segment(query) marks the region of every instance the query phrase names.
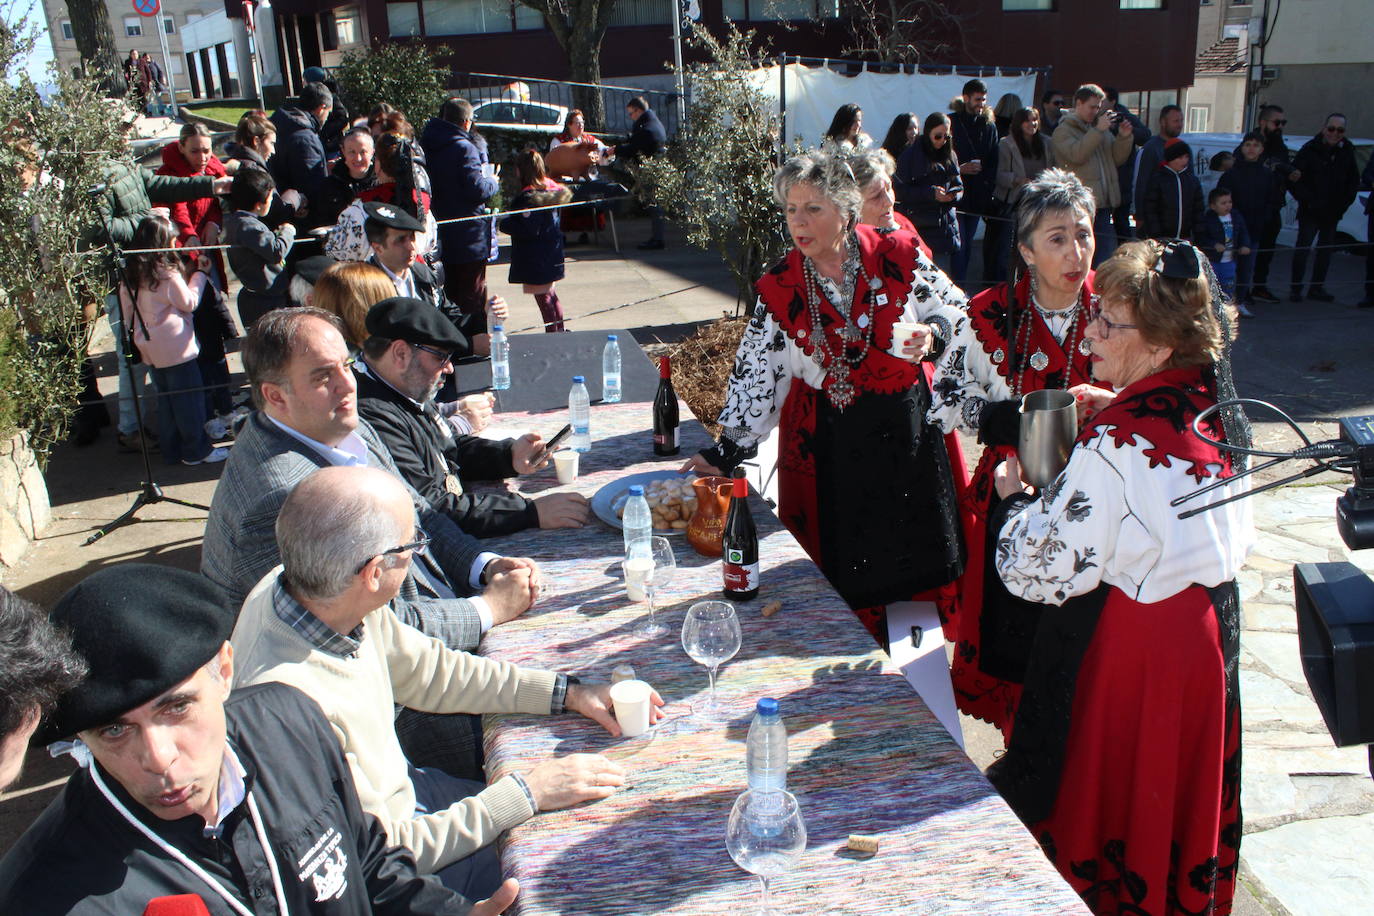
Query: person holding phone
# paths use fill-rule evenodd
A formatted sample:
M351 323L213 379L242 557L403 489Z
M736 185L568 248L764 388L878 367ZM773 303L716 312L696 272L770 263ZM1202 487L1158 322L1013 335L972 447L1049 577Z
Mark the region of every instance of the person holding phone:
M374 428L391 454L402 477L437 509L450 516L466 533L479 538L499 536L534 527L549 529L581 527L588 520L589 503L580 493L557 492L530 499L514 492L471 492L469 481L494 480L529 474L546 467L552 451L537 432L504 441L456 434L433 400L446 375L452 373L452 357L466 348L465 336L427 301L412 298L391 297L378 303L368 311L361 357L355 365L359 414Z

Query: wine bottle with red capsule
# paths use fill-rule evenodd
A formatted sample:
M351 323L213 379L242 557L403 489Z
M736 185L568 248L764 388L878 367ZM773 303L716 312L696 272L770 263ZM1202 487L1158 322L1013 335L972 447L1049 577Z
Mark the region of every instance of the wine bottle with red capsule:
M675 391L672 385L670 359L666 356L660 358L660 380L653 404L653 437L655 454L661 456L673 456L679 454L679 407Z
M758 595L760 576L757 530L748 505L748 485L743 467L733 471L733 488L722 538L723 558L724 595L728 600L741 602L751 600Z

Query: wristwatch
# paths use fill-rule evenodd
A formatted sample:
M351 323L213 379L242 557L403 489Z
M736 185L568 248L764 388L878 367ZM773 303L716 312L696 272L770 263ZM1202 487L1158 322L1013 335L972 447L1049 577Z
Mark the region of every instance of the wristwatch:
M563 714L566 710L566 701L568 686L581 683L580 679L574 675L556 674L556 678L551 701L551 715Z

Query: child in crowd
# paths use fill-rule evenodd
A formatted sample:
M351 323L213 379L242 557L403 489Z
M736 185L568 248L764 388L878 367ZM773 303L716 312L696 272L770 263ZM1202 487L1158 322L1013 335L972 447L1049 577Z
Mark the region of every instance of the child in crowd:
M1233 167L1235 160L1233 153L1226 151L1221 151L1214 154L1209 161L1209 166L1212 171L1220 173L1224 173L1228 171Z
M1218 186L1232 192L1233 214L1242 218L1252 240L1252 249L1256 247L1254 243L1262 235L1266 224L1282 205L1283 192L1275 179L1275 174L1264 162L1265 149L1263 134L1252 132L1245 136L1240 147L1240 155L1231 169L1219 177ZM1238 294L1240 304L1248 304L1252 299L1253 270L1259 251L1254 251L1251 256L1240 258L1238 268Z
M1209 210L1197 227L1195 240L1198 246L1209 258L1224 292L1235 304L1240 315L1247 318L1254 316L1248 307L1251 247L1252 243L1246 220L1239 212L1234 212L1232 194L1225 187L1213 188L1208 197ZM1238 272L1243 282L1238 291L1237 282Z
M509 283L522 283L524 292L533 295L542 317L545 331L550 333L564 331L563 312L553 284L564 277L564 244L560 221L560 210L550 209L531 212L512 212L501 218L499 228L512 237ZM534 149L527 149L518 155L516 162L517 176L522 189L509 206L510 212L567 203L573 197L570 190L547 176L543 157Z
M238 298L239 315L246 329L266 312L288 305L289 275L284 261L294 242L295 230L291 223L285 223L274 233L263 220L271 206L275 184L269 173L252 169L240 169L235 175L230 194L230 202L234 210L225 217L224 232L229 264L242 285Z
M1200 182L1189 167L1191 160L1191 149L1185 141L1178 141L1165 147L1161 166L1149 176L1141 222L1144 238L1190 238L1205 212Z
M192 465L224 461L229 452L213 446L206 432L206 399L197 358L199 351L192 318L208 279L209 259L201 254L188 284L180 255L170 250L128 254L118 291L125 328L155 383L160 447L165 462ZM178 231L169 219L155 215L143 219L136 231L131 249L170 249Z

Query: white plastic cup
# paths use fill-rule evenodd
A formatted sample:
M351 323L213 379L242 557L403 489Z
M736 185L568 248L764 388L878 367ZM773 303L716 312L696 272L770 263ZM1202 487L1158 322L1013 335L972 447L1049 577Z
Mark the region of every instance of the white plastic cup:
M914 338L924 326L915 322L894 322L892 329L893 342L888 352L899 358L905 358L903 353L906 343Z
M628 679L612 684L610 691L614 711L624 737L634 737L647 732L649 725L652 689L648 683L637 679Z
M647 600L647 594L645 590L646 581L655 566L651 557L637 555L623 561L623 565L627 594L629 600L638 602Z
M562 484L571 484L575 482L578 476L579 464L579 453L572 449L560 449L553 454L553 461L558 482Z

